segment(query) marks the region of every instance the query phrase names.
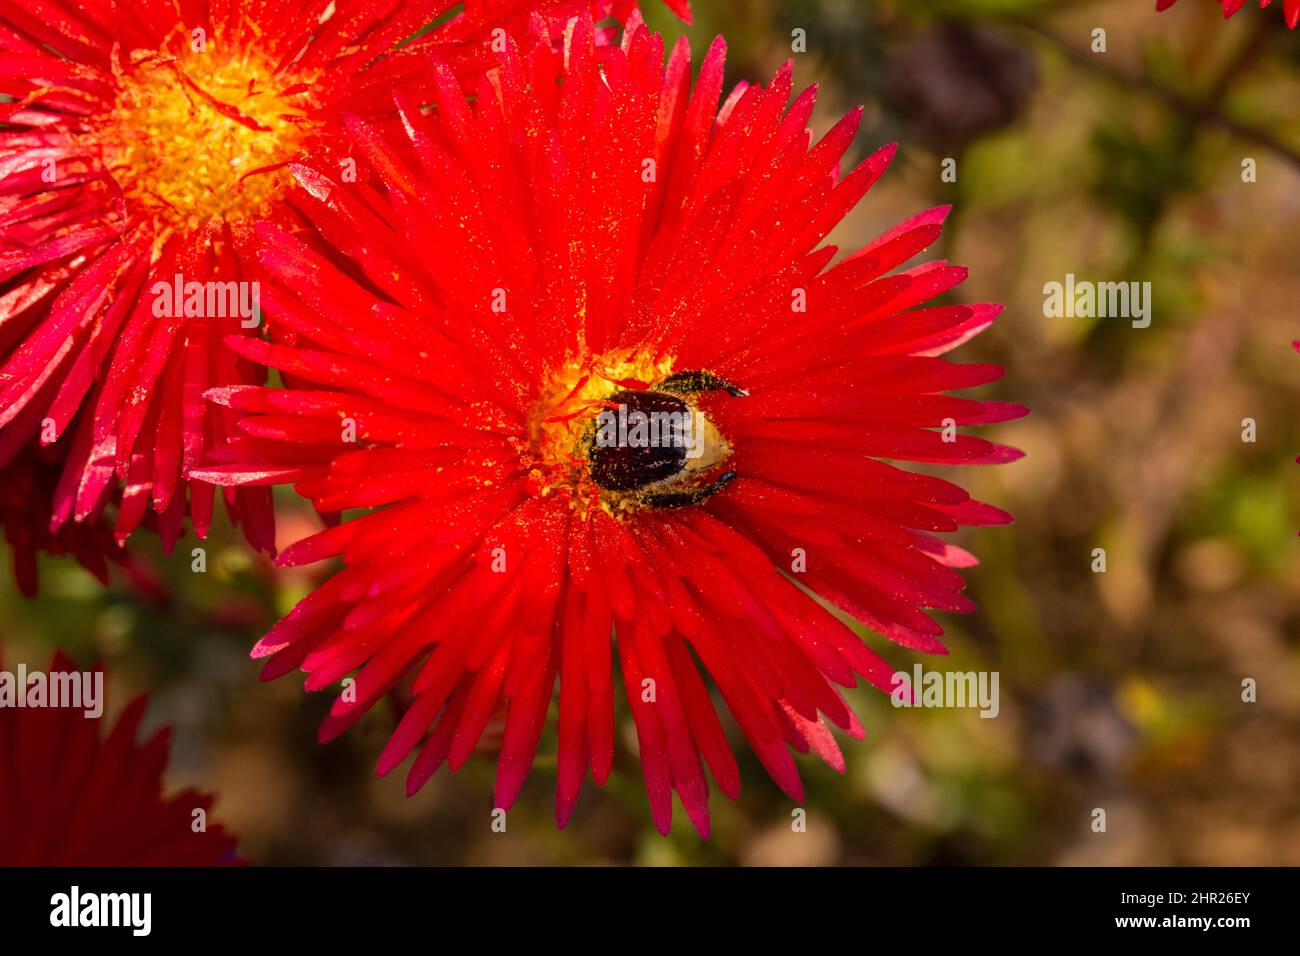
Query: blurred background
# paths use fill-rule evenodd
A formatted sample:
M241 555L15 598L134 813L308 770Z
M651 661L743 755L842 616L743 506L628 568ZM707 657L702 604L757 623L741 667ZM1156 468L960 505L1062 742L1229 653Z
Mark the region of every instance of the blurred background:
M356 729L324 748L314 740L329 697L303 694L297 676L259 685L249 648L326 570L280 572L243 551L227 527L208 541L208 574L192 574L189 537L168 557L140 534L136 581L120 573L107 591L73 563L45 561L40 598L24 601L0 566L0 634L8 661L44 662L55 645L85 664L100 657L110 665L110 707L152 688L150 723L176 726L170 781L216 792L214 816L240 836L244 855L261 864L1300 864L1300 393L1300 269L1300 34L1286 31L1280 10L1247 9L1225 23L1214 0L1186 0L1157 16L1153 0L694 0L696 24L688 29L652 9L650 21L671 37L686 30L698 55L717 32L730 40L729 80L764 81L793 56L799 84L820 83L817 134L859 102L868 107L855 158L897 139L900 159L831 239L849 251L925 206L956 205L941 243L927 253L972 267L958 300L1005 302L1004 318L956 356L1005 364L1008 376L984 395L1028 404L1031 417L987 433L1028 453L1023 462L955 476L979 497L1015 513L1017 524L959 538L984 561L967 575L978 613L945 618L950 658L916 656L872 634L866 638L898 668L998 671L1002 712L985 720L974 710L897 710L878 692L850 692L868 738L845 744L847 776L803 757L808 833L791 833L791 805L739 744L745 790L738 804L714 794L714 837L701 842L678 811L670 838L660 838L649 822L629 717L621 712L619 764L603 792L588 784L568 830L554 829L554 726L503 835L490 833L491 753L406 799L401 772L380 780L371 768L395 720L391 707L377 706ZM1150 281L1153 322L1045 317L1043 286L1071 274L1094 281ZM283 542L313 530L316 519L284 499ZM1093 808L1107 810L1107 833L1092 832ZM1106 549L1106 572L1094 573L1094 548ZM1245 679L1257 682L1257 701L1242 701ZM1106 30L1106 52L1092 52L1096 28ZM1243 182L1244 160L1254 160L1255 182ZM956 181L942 177L945 159L955 160ZM791 52L801 29L807 52Z

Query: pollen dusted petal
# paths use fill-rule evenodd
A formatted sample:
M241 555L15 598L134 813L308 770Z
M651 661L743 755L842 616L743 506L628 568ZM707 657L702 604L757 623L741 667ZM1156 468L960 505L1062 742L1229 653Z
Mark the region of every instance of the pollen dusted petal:
M722 98L724 45L713 44L693 84L685 43L672 51L635 19L617 47L581 17L557 41L510 46L468 96L446 68L433 68L426 113L398 92L400 126L348 119L364 190L326 161L296 161L304 214L334 248L311 248L270 225L258 228L258 255L270 289L272 339L234 339L233 350L283 373L287 390L224 386L209 397L236 417L239 436L195 473L211 480L256 483L282 475L324 510L368 510L285 551L285 564L340 558L343 566L257 645L271 676L299 667L315 689L356 673L355 697L337 699L321 736L340 734L396 681L409 676L412 697L376 767L386 774L410 759L406 789L417 791L442 764L456 770L480 751L497 752L496 807L518 799L558 691L555 810L560 827L572 821L586 774L602 786L614 767L616 692L625 695L654 826L668 832L675 795L700 834L709 834L709 777L731 798L741 792L740 772L719 712L724 706L769 775L795 801L804 795L794 752L815 754L843 773L846 764L831 725L857 740L866 732L838 691L862 681L888 694L895 670L860 638L863 625L908 648L945 653L933 611L971 611L959 571L975 558L936 536L1010 518L945 479L912 473L893 462L1004 463L1019 453L956 429L1014 420L1024 408L947 394L998 380L999 366L954 364L940 357L994 322L999 306L934 304L966 278L966 269L941 262L906 265L936 240L947 209L924 210L839 264L824 238L885 172L897 148L887 145L844 176L840 170L862 115L853 112L815 144L807 128L815 94L794 95L791 70ZM595 416L610 405L651 408L670 376L674 405L699 410L728 447L712 470L659 508L643 488L605 488L593 479ZM347 446L329 433L345 413L365 429Z

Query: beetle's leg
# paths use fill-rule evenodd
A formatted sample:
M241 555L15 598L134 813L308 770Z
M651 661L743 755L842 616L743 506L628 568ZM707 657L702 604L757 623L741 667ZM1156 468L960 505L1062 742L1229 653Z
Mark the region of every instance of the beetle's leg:
M746 397L749 393L743 389L722 379L711 372L700 370L688 370L673 373L655 387L658 391L683 394L692 394L700 392L722 390L734 397Z
M645 502L653 507L667 509L684 507L701 503L719 492L738 476L735 471L727 471L711 484L705 487L691 491L679 492L668 492L652 493L645 496Z

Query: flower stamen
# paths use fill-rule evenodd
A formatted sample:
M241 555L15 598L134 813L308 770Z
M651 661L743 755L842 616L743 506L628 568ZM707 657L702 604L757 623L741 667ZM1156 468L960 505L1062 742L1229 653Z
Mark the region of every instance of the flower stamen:
M142 206L174 228L197 229L215 218L235 222L265 214L267 205L282 195L290 180L283 168L302 144L305 130L296 106L275 90L274 70L257 52L227 54L211 50L176 57L136 51L131 64L119 71L120 92L114 109L91 134L102 147L103 161Z

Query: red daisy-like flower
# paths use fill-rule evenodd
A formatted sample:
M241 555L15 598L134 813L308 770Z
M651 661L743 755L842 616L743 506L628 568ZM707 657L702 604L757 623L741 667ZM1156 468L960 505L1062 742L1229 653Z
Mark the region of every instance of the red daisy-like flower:
M101 738L98 719L87 716L82 697L77 707L50 706L54 683L83 677L62 654L56 654L47 672L40 675L42 706L17 707L14 695L21 694L30 704L38 686L30 675L20 684L18 670L4 674L6 686L0 689L0 767L6 768L0 778L0 866L209 866L241 863L234 838L221 826L207 821L214 797L194 790L184 790L166 798L162 779L168 760L170 730L164 727L142 744L136 742L148 700L142 694L125 708L106 737Z
M13 100L0 105L0 436L68 446L49 521L54 533L71 521L95 521L121 488L115 533L125 539L152 508L167 547L175 543L187 510L200 537L210 525L215 488L181 476L230 431L229 416L201 400L210 386L262 381L263 371L221 346L230 333L258 337L245 249L252 223L268 219L290 229L296 221L285 162L320 143L342 104L358 114L389 103L388 87L409 78L417 91L425 57L435 51L469 79L486 59L493 38L507 27L553 30L547 16L592 8L602 14L627 2L480 0L394 54L400 43L457 6L452 0L102 0L0 0L0 92ZM271 502L267 488L228 490L228 508L256 548L273 549Z
M1300 0L1283 0L1284 15L1289 28L1294 29L1300 22ZM1225 19L1230 18L1247 4L1248 0L1218 0ZM1178 0L1157 0L1156 11L1163 11L1173 6ZM1259 0L1259 7L1262 9L1271 6L1272 0Z
M370 182L343 183L329 166L295 165L292 171L314 202L304 211L357 267L351 274L270 224L258 228L274 327L293 332L293 342L233 341L237 353L280 370L294 388L218 388L211 397L242 417L227 460L195 476L230 485L291 482L323 512L375 508L286 549L287 566L341 557L344 569L302 602L255 647L268 679L300 667L317 690L356 672L321 731L330 740L405 677L412 700L378 763L386 774L422 744L406 782L413 793L443 764L461 767L494 717L503 721L495 806L509 808L531 766L559 677L557 821L567 823L587 768L603 784L614 757L615 661L627 692L655 825L669 830L674 789L700 833L710 829L704 760L721 790L734 798L741 782L703 670L773 779L797 801L803 790L789 747L845 766L825 718L857 737L864 733L834 685L854 686L858 676L887 691L894 673L831 608L911 648L943 653L940 627L925 610L970 611L957 571L975 560L935 534L1010 519L947 481L906 471L881 459L957 464L1007 462L1019 453L955 431L957 425L1009 421L1024 408L944 395L1000 378L996 365L954 365L938 357L992 324L1000 306L925 304L962 283L967 271L938 261L899 270L937 238L946 209L924 211L838 263L825 237L883 173L895 150L887 146L841 178L840 161L854 138L862 111L847 116L814 146L807 128L816 89L794 98L788 65L769 86L739 86L719 108L725 47L716 41L692 86L689 49L681 42L665 65L663 39L632 22L620 48L596 45L590 21L577 20L563 48L512 49L467 100L451 72L441 68L432 112L398 95L404 138L350 122L356 148L379 174ZM673 440L651 446L602 434L621 410L677 414Z
M51 531L49 519L53 503L53 489L63 466L62 458L54 448L28 443L0 473L0 525L12 551L15 577L21 592L31 598L38 590L37 555L42 552L54 555L72 555L102 582L107 583L109 562L121 558L124 552L105 522L70 523Z

